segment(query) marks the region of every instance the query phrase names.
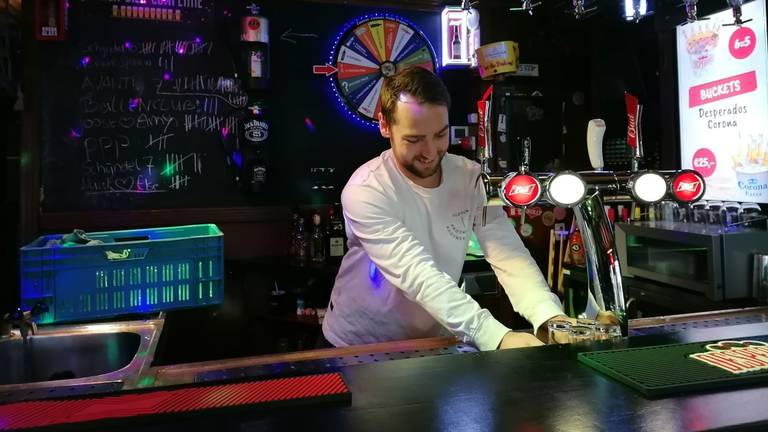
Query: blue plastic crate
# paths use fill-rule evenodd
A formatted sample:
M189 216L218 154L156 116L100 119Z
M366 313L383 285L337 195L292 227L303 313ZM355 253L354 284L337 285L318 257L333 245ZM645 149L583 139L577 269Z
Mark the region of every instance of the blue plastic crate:
M104 244L46 247L49 241L61 239L62 235L44 235L20 250L21 307L30 308L37 302L45 302L50 309L38 321L46 323L105 318L128 313L144 313L221 303L223 299L224 281L224 255L223 234L215 224L87 233L91 240L100 240Z

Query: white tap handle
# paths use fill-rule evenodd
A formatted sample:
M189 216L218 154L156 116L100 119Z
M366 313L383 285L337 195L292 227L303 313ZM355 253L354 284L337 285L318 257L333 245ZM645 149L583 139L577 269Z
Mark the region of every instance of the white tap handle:
M595 170L600 171L604 168L602 145L604 133L606 128L605 123L602 119L593 119L588 122L587 135L587 146L590 163Z

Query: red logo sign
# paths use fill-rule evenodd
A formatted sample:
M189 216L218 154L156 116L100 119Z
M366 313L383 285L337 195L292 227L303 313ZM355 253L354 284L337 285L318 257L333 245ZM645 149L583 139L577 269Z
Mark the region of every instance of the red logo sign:
M542 189L538 179L530 175L524 174L511 174L502 182L503 200L508 205L521 206L527 206L537 202L541 194Z
M673 194L678 201L685 203L691 203L696 201L702 197L704 193L704 179L698 172L691 170L686 170L674 177L672 188Z
M741 341L723 341L706 345L707 352L691 354L690 358L696 359L705 363L725 370L734 374L738 374L763 370L768 369L768 343L760 341L750 340L745 340Z
M260 20L256 18L249 18L247 22L247 26L252 30L259 30L260 26Z
M748 27L742 26L737 29L731 36L729 42L729 50L731 55L735 58L741 60L751 55L755 48L756 42L756 36L754 31Z
M629 93L625 92L625 98L628 120L627 132L628 138L628 145L634 149L637 145L637 120L639 104L637 97Z
M695 86L689 88L689 108L691 108L724 99L752 92L757 89L757 80L755 71L751 71L746 73L703 84Z

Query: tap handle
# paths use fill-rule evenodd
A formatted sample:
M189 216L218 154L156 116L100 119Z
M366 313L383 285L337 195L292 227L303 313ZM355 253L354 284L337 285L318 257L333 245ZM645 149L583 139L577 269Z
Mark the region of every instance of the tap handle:
M605 122L601 119L593 119L588 122L587 135L587 146L590 162L594 170L600 171L604 168L603 151L603 139L606 128Z
M531 137L524 137L522 144L522 156L520 170L521 173L525 173L529 170L531 155Z

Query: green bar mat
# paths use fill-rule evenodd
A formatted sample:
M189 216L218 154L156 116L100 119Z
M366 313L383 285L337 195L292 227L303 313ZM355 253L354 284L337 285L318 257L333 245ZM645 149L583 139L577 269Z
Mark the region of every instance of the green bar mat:
M688 392L768 383L768 335L716 341L676 344L578 353L578 360L583 363L631 387L648 397L653 398Z

